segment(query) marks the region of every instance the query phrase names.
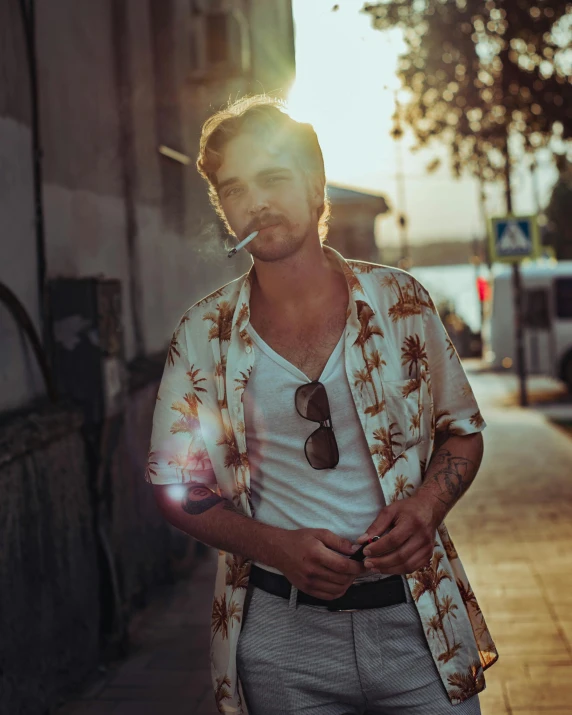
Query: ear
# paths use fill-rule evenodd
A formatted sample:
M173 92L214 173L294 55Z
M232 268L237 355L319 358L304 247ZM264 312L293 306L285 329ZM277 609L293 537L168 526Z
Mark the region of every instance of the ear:
M313 206L317 209L324 204L325 184L324 179L316 173L311 173L308 178L309 194Z

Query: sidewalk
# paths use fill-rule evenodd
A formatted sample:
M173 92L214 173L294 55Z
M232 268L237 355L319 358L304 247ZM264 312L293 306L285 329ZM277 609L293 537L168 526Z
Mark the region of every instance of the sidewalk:
M540 412L512 407L499 407L499 398L513 387L504 376L478 372L468 365L468 374L488 426L484 432L485 454L478 476L468 492L445 519L499 651L499 661L484 673L488 687L479 695L483 715L572 715L572 438L550 424ZM132 626L135 647L131 658L113 670L80 699L61 708L56 715L216 715L208 655L210 611L214 583L216 551L211 549L205 561L199 564L192 580L169 590L149 608L139 614Z

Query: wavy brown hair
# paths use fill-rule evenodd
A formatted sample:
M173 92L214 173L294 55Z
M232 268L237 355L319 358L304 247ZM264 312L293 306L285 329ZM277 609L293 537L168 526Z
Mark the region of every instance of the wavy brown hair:
M286 146L291 147L292 154L306 175L316 174L324 183L324 202L319 208L317 214L319 238L322 244L327 240L328 226L331 209L325 187L326 181L323 157L316 133L311 124L298 122L285 113L283 101L261 94L243 98L228 105L206 120L202 128L197 166L199 172L207 182L210 201L229 232L231 230L220 204L216 174L222 163L222 153L226 144L243 131L255 131L259 133L279 133Z

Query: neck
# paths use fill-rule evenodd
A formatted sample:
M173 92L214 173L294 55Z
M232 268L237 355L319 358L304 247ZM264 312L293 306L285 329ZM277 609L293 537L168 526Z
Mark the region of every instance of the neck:
M319 243L279 261L273 262L264 262L254 259L252 295L259 305L270 311L279 313L282 317L299 319L302 311L308 312L314 308L318 309L339 287L339 276L341 272L332 260L327 257L326 252Z

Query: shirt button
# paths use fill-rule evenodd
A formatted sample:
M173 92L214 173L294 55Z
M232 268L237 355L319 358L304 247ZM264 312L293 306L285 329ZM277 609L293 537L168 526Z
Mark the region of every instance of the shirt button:
M248 354L252 352L252 348L251 346L247 346L246 349L246 353L248 353Z

